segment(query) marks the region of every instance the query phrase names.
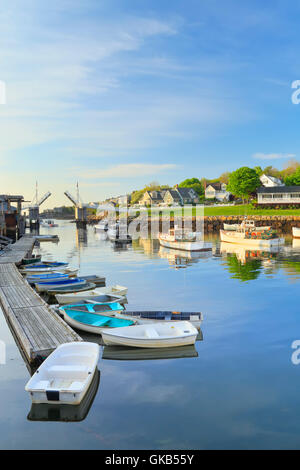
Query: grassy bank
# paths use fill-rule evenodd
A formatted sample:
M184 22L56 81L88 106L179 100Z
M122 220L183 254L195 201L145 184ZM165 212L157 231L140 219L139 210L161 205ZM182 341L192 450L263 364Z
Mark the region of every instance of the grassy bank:
M252 216L252 215L263 216L300 216L300 209L290 209L292 210L284 209L279 210L271 209L254 209L249 205L237 205L235 206L227 206L205 207L204 212L204 216L243 216L247 215ZM154 217L160 212L167 215L169 213L169 209L165 208L160 208L158 209L152 210L152 214ZM187 216L195 215L195 208L185 208L184 214ZM182 215L182 210L183 209L179 208L174 210L171 214L178 215ZM147 212L150 214L150 211Z

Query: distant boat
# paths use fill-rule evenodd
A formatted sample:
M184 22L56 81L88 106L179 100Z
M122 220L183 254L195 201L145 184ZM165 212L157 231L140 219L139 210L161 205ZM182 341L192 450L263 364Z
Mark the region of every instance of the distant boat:
M54 220L43 220L40 225L43 227L58 227L58 224L55 223Z
M35 283L35 287L38 292L48 292L46 291L53 289L51 290L61 287L65 287L69 288L70 286L74 286L78 287L80 286L84 286L88 283L86 281L80 278L64 278L60 280L46 280L40 281L37 283Z
M198 333L197 329L189 322L185 321L174 323L175 322L158 323L154 323L150 325L136 325L129 327L110 329L104 330L102 333L102 338L105 345L117 345L147 348L162 348L183 346L195 343Z
M33 403L57 403L71 405L79 405L89 388L95 373L99 357L99 345L88 342L73 342L61 345L45 360L28 382L25 389L29 394Z
M59 294L55 296L59 304L63 305L71 303L80 303L86 300L92 300L100 295L117 296L125 297L128 291L128 288L118 285L110 286L101 288L97 288L88 292L84 294L80 293L81 292L70 294Z
M292 231L293 238L300 238L300 228L296 227L294 227L293 226Z
M124 327L130 326L135 324L135 321L119 318L112 317L104 315L106 312L119 311L123 308L120 304L115 303L113 304L104 305L98 304L88 304L68 305L60 308L59 310L63 315L64 319L71 327L88 332L98 334L102 334L103 330L107 328Z
M47 290L48 295L54 295L62 293L65 294L67 293L80 292L92 290L96 287L94 283L85 282L85 284L77 285L79 284L70 285L66 285L58 287L52 287Z
M188 251L195 251L199 252L204 251L212 251L212 244L201 240L201 234L196 233L198 232L183 233L181 229L174 228L169 230L168 234L159 233L158 238L160 243L163 247L181 250Z

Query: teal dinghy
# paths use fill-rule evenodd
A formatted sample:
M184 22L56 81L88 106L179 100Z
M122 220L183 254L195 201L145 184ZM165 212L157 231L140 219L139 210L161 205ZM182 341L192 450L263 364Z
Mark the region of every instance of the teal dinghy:
M69 305L60 307L59 311L63 314L65 321L74 328L95 334L101 334L103 329L110 328L130 326L137 323L133 320L129 320L112 316L115 313L119 313L123 308L120 304L116 303L110 304L85 304Z

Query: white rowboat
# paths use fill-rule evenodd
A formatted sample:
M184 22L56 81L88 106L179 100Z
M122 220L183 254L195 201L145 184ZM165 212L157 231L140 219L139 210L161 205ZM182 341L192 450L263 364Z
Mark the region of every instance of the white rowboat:
M76 292L68 294L56 294L56 299L60 305L64 305L72 303L80 303L86 300L91 300L96 297L103 295L113 295L118 296L125 297L129 289L120 285L110 286L101 288L97 288L93 290L89 291L85 293L80 292Z
M61 345L45 360L28 382L25 389L29 393L33 403L56 403L72 405L76 405L80 404L88 389L92 381L97 365L99 357L99 345L88 342L74 342Z
M177 347L196 343L195 342L197 337L198 331L190 322L184 321L173 323L175 322L154 323L150 325L135 325L128 327L109 329L102 331L102 338L105 345L117 345L147 348Z

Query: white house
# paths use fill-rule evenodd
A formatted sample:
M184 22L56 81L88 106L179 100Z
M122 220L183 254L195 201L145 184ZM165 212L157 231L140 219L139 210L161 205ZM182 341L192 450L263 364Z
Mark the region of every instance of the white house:
M263 204L267 205L276 204L300 204L300 186L286 186L281 186L267 187L261 186L263 187L258 188L257 193L258 198L257 200L258 204Z
M266 187L271 187L284 186L284 183L279 179L275 177L263 174L260 176L260 180L263 186Z
M206 187L205 192L205 198L208 199L215 199L219 201L225 202L229 200L231 193L226 190L227 186L225 183L211 183Z

